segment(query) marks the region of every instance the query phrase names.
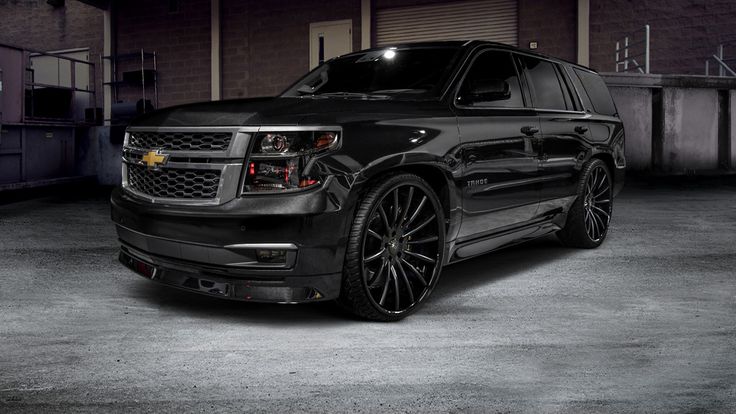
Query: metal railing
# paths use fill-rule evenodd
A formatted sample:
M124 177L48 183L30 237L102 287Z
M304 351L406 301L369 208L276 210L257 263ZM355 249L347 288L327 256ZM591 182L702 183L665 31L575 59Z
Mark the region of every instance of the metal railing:
M729 66L727 62L736 62L736 57L730 58L724 58L724 45L720 44L717 49L717 53L713 55L705 60L705 75L710 77L710 63L712 59L715 62L718 69L718 75L711 75L714 76L718 76L722 77L727 76L736 76L736 71Z
M616 64L615 71L618 72L639 71L641 73L650 73L650 68L649 64L650 58L650 26L645 24L644 28L631 32L616 42L615 59ZM643 58L643 64L638 63L637 58ZM643 46L643 50L641 50L640 46Z
M84 108L95 108L96 100L95 83L96 79L95 64L88 61L82 60L59 54L25 49L26 56L24 85L25 93L25 104L23 110L23 118L28 121L82 122L84 118ZM51 114L39 113L39 107L48 108L64 108L68 110L59 112L55 110ZM42 95L43 91L50 92L56 91L61 93ZM82 75L85 81L81 83L77 75ZM79 102L77 94L86 96ZM43 72L43 76L38 76L39 69ZM57 99L69 100L69 102L62 102Z

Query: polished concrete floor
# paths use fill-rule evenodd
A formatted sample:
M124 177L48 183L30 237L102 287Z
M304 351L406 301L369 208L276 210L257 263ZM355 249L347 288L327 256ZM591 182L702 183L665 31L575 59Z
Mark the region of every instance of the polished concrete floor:
M116 262L116 241L105 197L46 197L0 205L0 412L201 411L424 412L736 412L736 183L629 185L616 203L611 235L597 251L561 248L552 238L494 253L447 268L433 297L419 313L397 324L364 323L345 316L328 304L289 306L249 304L222 301L161 287L132 274Z

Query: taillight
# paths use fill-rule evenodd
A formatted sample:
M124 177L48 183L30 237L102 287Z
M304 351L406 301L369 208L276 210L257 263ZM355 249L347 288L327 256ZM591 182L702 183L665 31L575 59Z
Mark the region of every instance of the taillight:
M307 175L305 169L312 157L336 147L338 143L338 133L331 131L294 131L292 132L264 132L256 135L245 173L243 192L254 192L296 190L311 187L320 183L320 177Z

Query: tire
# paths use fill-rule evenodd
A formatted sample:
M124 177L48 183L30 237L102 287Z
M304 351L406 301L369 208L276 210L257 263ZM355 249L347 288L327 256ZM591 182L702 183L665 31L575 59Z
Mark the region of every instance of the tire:
M421 178L413 174L401 173L386 176L380 179L371 187L358 204L348 240L344 265L341 292L338 303L350 312L362 318L375 321L397 321L416 311L428 298L438 281L444 257L445 225L443 210L437 196L429 185Z
M563 244L570 247L585 248L596 248L602 244L608 233L613 204L613 184L610 171L605 163L599 159L593 159L583 166L577 190L577 198L568 212L566 225L556 234Z

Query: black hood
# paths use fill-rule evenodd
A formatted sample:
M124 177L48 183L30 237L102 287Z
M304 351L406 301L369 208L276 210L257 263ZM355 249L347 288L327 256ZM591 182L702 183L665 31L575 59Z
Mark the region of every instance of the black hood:
M420 114L424 111L444 106L438 101L405 101L384 99L322 98L258 98L205 102L171 107L155 111L137 118L131 122L130 126L163 127L210 126L238 126L338 124L361 119L384 119Z

